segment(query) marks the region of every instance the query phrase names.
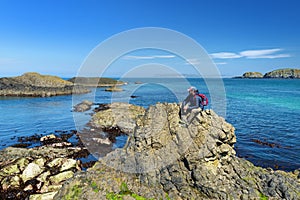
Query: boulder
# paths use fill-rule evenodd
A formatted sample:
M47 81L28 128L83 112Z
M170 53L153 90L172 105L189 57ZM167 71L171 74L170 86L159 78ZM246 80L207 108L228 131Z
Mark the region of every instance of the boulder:
M72 177L73 177L74 173L75 172L69 171L64 171L66 172L62 172L53 176L49 177L49 181L53 184L58 184Z
M34 163L30 163L25 169L22 174L22 179L24 183L28 180L29 180L39 175L43 172L43 169L38 165Z

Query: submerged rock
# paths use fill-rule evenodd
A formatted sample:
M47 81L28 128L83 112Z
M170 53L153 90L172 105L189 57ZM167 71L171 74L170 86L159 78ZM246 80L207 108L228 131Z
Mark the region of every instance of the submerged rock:
M113 104L109 109L99 112L93 116L92 124L98 127L130 127L128 133L129 137L127 143L123 149L117 149L104 157L86 172L78 173L65 183L54 199L60 199L66 196L74 195L79 199L104 199L108 197L132 198L134 196L157 199L257 199L269 197L273 199L300 199L300 186L296 173L289 173L281 171L275 171L255 166L250 162L235 156L234 144L236 143L236 137L234 131L234 127L211 110L201 111L187 128L180 126L178 112L180 108L178 104L158 104L149 107L146 111L142 108L127 104Z

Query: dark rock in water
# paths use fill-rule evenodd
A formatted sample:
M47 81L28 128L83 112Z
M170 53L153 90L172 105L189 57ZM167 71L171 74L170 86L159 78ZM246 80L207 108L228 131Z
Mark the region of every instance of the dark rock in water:
M123 91L123 89L119 87L113 86L114 87L109 87L105 89L105 91L110 92L119 92Z
M129 97L134 98L138 98L139 96L132 95Z
M80 188L76 194L77 199L104 199L108 197L128 199L134 197L158 199L260 199L264 198L275 199L300 199L300 185L297 172L289 173L278 170L266 169L254 166L251 162L238 158L235 154L234 145L236 141L234 127L211 110L206 110L199 113L189 126L183 128L179 123L179 118L178 114L180 106L176 104L158 104L151 106L146 110L140 107L122 103L115 103L110 105L110 109L96 113L91 122L95 127L103 128L116 127L129 135L127 143L123 149L117 149L99 160L93 167L84 172L78 173L64 184L60 190L53 199L60 199L74 194L74 188Z
M80 103L74 106L74 107L73 111L78 112L84 112L91 109L91 107L93 104L93 102L86 100L85 100Z
M119 86L127 84L126 82L121 81L110 78L106 78L102 77L101 78L95 77L74 77L68 80L69 81L77 85L80 85L88 87L108 87Z
M26 73L21 76L8 78L0 78L0 96L19 96L24 97L22 96L39 97L47 97L59 95L77 94L90 92L91 91L82 86L74 86L73 82L66 81L60 78L55 76L43 75L36 73L30 72L32 73Z

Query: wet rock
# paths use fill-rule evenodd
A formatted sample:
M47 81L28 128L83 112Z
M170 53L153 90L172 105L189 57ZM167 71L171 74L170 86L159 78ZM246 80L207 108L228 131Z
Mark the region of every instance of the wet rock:
M91 107L93 104L93 102L86 100L85 100L80 103L74 106L74 107L73 111L76 112L84 112L91 109Z

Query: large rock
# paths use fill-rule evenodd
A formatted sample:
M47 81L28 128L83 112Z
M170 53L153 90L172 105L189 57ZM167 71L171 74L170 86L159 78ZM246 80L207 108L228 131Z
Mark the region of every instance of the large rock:
M97 128L106 129L117 128L123 132L128 134L133 132L136 125L136 121L138 117L143 116L145 112L145 109L141 107L125 103L113 103L109 105L108 109L98 112L95 115L94 114L90 123L92 127Z
M156 199L257 199L269 197L273 199L300 199L300 185L296 174L257 167L245 160L235 156L234 144L236 140L233 126L228 123L211 110L202 111L187 128L180 126L178 112L180 107L176 104L163 104L159 103L154 106L150 106L146 112L137 112L137 106L134 112L122 112L118 115L126 114L121 117L115 114L112 108L125 106L115 104L110 109L98 112L93 118L98 127L117 126L119 121L127 122L131 126L134 120L135 125L125 147L114 151L108 154L86 172L79 173L66 183L53 199L60 199L65 196L71 196L75 198L97 199L114 198L119 197L125 199L129 199L137 196Z
M91 91L81 86L74 86L73 82L66 81L58 77L54 76L45 75L41 75L37 73L32 72L30 73L26 73L21 76L14 77L8 78L0 78L0 96L22 96L43 97L61 95L87 93Z
M28 180L29 180L37 176L43 172L43 169L38 165L34 163L30 163L25 169L22 174L22 179L24 183Z

